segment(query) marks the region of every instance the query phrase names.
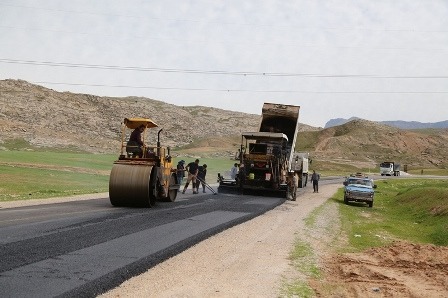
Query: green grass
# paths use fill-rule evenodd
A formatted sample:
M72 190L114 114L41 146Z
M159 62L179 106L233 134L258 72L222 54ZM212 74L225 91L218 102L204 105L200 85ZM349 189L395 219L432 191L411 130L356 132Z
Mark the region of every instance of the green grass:
M351 203L347 206L343 202L343 192L341 188L332 199L340 204L340 210L342 217L342 228L348 236L349 244L348 251L360 251L370 247L381 246L387 244L396 239L401 239L419 243L431 243L437 245L448 245L448 180L394 179L376 181L377 187L373 208L368 208L365 204Z
M109 174L114 161L118 157L115 155L109 155L78 153L50 152L14 151L0 151L0 201L23 200L28 199L45 198L102 192L108 192L108 186Z
M419 168L415 169L409 169L408 172L409 174L418 175L429 175L444 176L448 176L448 169L430 168Z
M297 240L294 246L293 250L290 254L290 259L293 263L296 269L298 269L302 273L309 277L315 278L319 278L321 275L320 270L314 262L314 254L311 246L307 243L303 241Z
M377 187L373 209L362 203L351 203L347 205L343 203L343 191L341 187L330 200L313 210L305 220L306 230L301 232L302 240L297 240L290 254L290 259L294 267L304 277L291 280L284 280L281 287L281 297L314 297L315 293L305 279L320 280L321 272L315 261L316 257L311 245L306 239L311 235L307 233L318 234L326 231L333 236L329 243L320 243L320 245L330 245L339 252L358 252L373 247L382 246L399 239L417 243L429 243L444 246L448 245L448 180L424 179L389 179L376 181ZM337 204L341 219L341 232L338 225L335 226L331 220L324 226L316 227L326 213L324 209L333 206ZM334 284L322 285L327 288L328 293L335 293ZM343 237L339 235L347 235L347 239Z
M320 278L321 274L320 270L315 262L315 255L311 246L311 245L304 241L297 239L293 247L293 249L290 253L289 258L293 265L296 270L305 276L309 278ZM301 279L295 279L291 281L284 280L282 284L281 291L282 297L314 297L314 292L312 288L307 284L307 282Z
M19 167L13 166L0 166L0 180L2 181L0 189L0 201L23 200L27 199L46 198L61 196L67 196L90 193L105 192L108 190L108 175L104 175L80 173L66 171Z
M306 298L315 297L315 294L312 288L304 281L296 281L292 283L284 283L281 290L281 297L295 297Z
M321 177L330 176L344 176L348 175L352 173L361 172L366 174L373 173L379 174L379 167L373 168L360 168L347 163L313 160L309 168L311 173L313 169L320 173Z
M93 170L111 170L113 161L118 158L118 154L113 155L111 154L100 154L78 153L52 152L15 151L14 151L0 151L0 163L5 164L14 163L29 164L50 166L82 168Z
M29 199L44 198L103 192L108 192L109 173L118 155L104 154L75 153L55 151L57 152L25 151L15 150L13 151L0 151L0 201L23 200ZM200 158L200 164L208 164L206 180L209 184L216 183L218 173L226 173L236 161L223 158ZM183 159L188 163L196 158L178 157L174 161L174 168L179 160Z

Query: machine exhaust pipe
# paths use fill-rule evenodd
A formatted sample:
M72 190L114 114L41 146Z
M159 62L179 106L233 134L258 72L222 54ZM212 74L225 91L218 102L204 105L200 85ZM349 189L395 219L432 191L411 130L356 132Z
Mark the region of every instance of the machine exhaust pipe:
M161 148L160 137L160 133L161 133L163 129L160 129L158 133L157 142L157 155L160 159L161 155Z

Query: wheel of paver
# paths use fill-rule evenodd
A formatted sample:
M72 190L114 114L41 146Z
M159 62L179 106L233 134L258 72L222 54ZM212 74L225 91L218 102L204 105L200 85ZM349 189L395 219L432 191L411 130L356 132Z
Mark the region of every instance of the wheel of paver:
M168 190L168 193L167 200L171 202L174 202L177 196L178 190L179 189L170 189L172 190ZM177 180L176 177L177 176L171 175L169 183L169 186L171 186L175 185Z
M110 201L113 206L125 206L148 207L152 207L155 203L154 188L155 190L155 181L152 172L152 166L121 164L115 164L111 171L109 183L109 193Z

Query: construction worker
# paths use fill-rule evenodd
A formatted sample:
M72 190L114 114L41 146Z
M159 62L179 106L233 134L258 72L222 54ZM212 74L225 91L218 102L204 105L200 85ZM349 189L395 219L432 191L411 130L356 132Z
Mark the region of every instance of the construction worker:
M205 164L203 165L198 167L198 173L197 180L196 184L197 192L199 192L199 188L200 184L202 184L203 192L204 193L206 192L205 188L206 188L205 176L206 176L207 169L207 165Z
M185 194L185 192L188 187L190 182L192 182L193 194L197 194L198 193L196 190L196 178L198 174L199 164L199 159L197 159L193 162L189 163L186 167L186 169L188 173L187 180L183 190L182 193Z

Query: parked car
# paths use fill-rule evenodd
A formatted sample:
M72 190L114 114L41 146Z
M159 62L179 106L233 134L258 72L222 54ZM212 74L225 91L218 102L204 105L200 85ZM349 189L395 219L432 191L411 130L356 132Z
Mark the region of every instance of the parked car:
M372 207L373 205L375 190L374 190L377 186L375 185L373 180L367 177L361 177L358 173L357 175L348 177L346 179L343 183L344 185L344 203L346 204L351 201L358 202L363 202L367 203L369 207Z

